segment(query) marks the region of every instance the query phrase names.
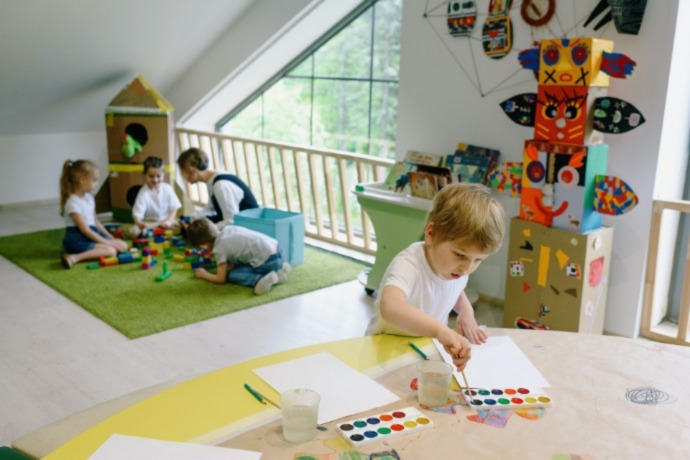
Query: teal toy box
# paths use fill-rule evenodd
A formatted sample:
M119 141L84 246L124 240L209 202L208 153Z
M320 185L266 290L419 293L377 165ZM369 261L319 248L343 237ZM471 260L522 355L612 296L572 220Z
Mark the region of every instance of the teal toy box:
M279 243L285 254L287 260L293 267L304 262L304 247L305 225L304 217L301 213L297 213L267 208L257 208L241 211L234 216L234 224L240 226L251 229L275 238Z

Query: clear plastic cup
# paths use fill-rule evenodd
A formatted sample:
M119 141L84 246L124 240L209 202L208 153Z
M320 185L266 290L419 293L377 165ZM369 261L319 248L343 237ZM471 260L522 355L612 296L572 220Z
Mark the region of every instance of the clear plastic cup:
M312 390L306 389L292 389L284 392L281 396L281 411L283 423L283 435L286 440L293 443L301 443L309 441L315 438L317 433L317 425L319 404L321 399L319 394Z
M418 385L417 396L419 403L428 407L436 407L445 405L448 401L451 378L453 374L453 367L445 362L430 360L421 361L417 366L417 373Z

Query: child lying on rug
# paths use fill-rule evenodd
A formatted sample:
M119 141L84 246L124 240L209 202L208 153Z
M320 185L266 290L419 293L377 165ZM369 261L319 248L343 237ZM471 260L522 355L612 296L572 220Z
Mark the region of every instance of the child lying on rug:
M256 294L263 294L269 291L275 284L285 282L291 270L290 264L284 261L284 254L277 240L261 233L242 227L232 225L226 226L221 230L207 218L199 218L192 221L187 229L187 240L193 246L211 249L217 264L217 269L215 274L207 272L204 268L195 269L195 277L207 280L214 283L222 284L226 282L253 287ZM235 265L232 269L228 271L228 264Z
M95 201L92 193L95 189L99 179L99 171L96 165L88 160L78 160L73 162L68 160L64 163L60 183L60 213L64 218L66 226L66 232L63 241L63 248L65 252L62 258L62 265L69 270L77 262L115 256L120 252L127 251L128 247L124 241L114 238L97 218L95 211Z

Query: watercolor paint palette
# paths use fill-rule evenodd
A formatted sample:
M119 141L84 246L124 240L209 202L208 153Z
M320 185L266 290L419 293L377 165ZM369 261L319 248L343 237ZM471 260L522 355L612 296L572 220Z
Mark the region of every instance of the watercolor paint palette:
M411 407L401 409L397 409L392 411L353 420L338 424L337 428L340 433L349 443L355 447L378 441L384 441L399 436L418 432L433 427L433 422L416 408Z
M540 388L511 388L477 389L471 388L468 390L463 390L463 394L469 405L472 409L491 410L516 409L522 409L550 407L553 404L551 398Z

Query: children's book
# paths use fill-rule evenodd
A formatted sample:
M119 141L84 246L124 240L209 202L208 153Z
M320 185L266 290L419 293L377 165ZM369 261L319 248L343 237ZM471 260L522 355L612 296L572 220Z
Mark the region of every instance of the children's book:
M441 166L443 159L443 155L427 153L409 150L406 155L404 159L405 162L412 163L419 165L434 166Z
M428 199L432 199L438 191L437 176L433 174L422 172L413 172L409 172L411 194L415 197Z
M417 165L416 172L428 173L436 176L436 182L438 191L444 186L452 182L451 175L451 171L446 167L441 167L421 165Z
M490 161L489 161L485 177L482 183L488 186L488 179L491 172L496 167L500 154L499 150L476 146L464 143L458 143L456 150L455 155L459 155L481 157L488 157Z
M481 156L458 155L449 155L446 160L447 166L450 169L452 182L463 182L480 183L485 184L487 178L490 158Z
M392 167L383 185L386 190L398 193L409 194L410 192L409 181L409 177L408 173L415 168L415 164L408 163L397 162Z

